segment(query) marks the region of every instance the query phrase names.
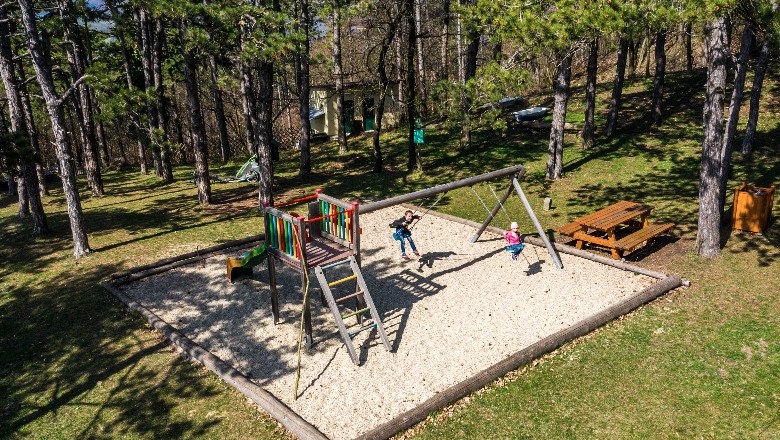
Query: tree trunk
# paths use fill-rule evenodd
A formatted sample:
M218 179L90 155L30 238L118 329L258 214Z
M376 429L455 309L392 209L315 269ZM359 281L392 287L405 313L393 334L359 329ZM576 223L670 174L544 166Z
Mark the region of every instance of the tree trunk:
M395 49L395 54L397 69L397 74L395 79L398 81L398 92L399 114L399 122L403 122L408 120L408 117L406 103L408 99L403 79L405 78L404 71L402 51L402 36L404 32L404 25L401 23L398 31L399 35L396 40Z
M95 129L89 87L82 81L74 91L74 100L78 122L78 126L81 137L84 154L84 163L88 184L94 196L102 196L104 192L97 144L95 138ZM64 39L67 46L67 55L74 84L84 75L87 65L86 57L84 53L83 44L77 33L72 17L70 0L58 0L59 15L63 23Z
M111 158L105 134L104 125L101 116L102 115L98 101L95 96L95 90L91 89L90 97L93 109L97 117L96 130L97 142L99 147L101 162L101 166L104 168L111 166Z
M769 60L770 50L769 42L765 41L762 45L758 61L755 68L755 72L752 86L750 102L749 116L744 136L741 151L744 156L752 152L755 134L758 120L760 103L760 97L762 89L763 81Z
M375 111L375 130L373 134L373 147L374 161L373 172L380 173L383 171L383 156L380 141L385 103L389 85L386 69L386 59L394 38L397 32L401 17L399 13L394 20L391 20L386 33L383 37L382 44L380 48L379 57L377 63L377 70L379 78L380 93L378 102Z
M705 96L702 156L701 177L699 192L699 210L698 231L696 245L697 253L704 257L715 257L721 254L720 239L721 212L719 208L721 168L720 164L721 150L723 143L723 110L726 82L726 67L728 55L727 35L725 18L721 16L707 25L706 42L708 57L708 73Z
M185 30L189 24L183 18L179 22L179 34L183 59L183 70L187 93L187 101L189 109L191 131L193 138L195 163L197 175L198 197L199 204L206 205L211 204L211 196L208 163L208 153L204 123L201 110L197 78L197 66L192 51L186 47Z
M30 0L18 0L21 9L29 50L41 89L51 121L51 127L60 168L63 187L74 244L74 256L78 258L90 252L89 246L83 223L83 216L76 182L75 169L73 165L67 133L64 125L60 99L55 90L51 72L51 62L49 57L43 57L36 23L32 5Z
M273 76L273 63L261 61L258 68L259 92L258 101L257 122L253 125L257 128L255 133L256 149L260 171L259 194L260 203L273 203L273 169L271 145L272 139L272 120ZM308 122L308 111L305 118Z
M417 111L416 106L416 93L414 65L416 41L415 22L413 11L415 0L407 0L406 4L408 39L406 58L406 62L407 68L406 72L407 100L406 104L408 119L408 147L407 170L410 172L416 169L422 172L422 164L419 150L414 141L414 133L416 126Z
M307 176L311 174L310 141L311 124L309 117L310 100L309 55L309 46L310 48L309 35L310 22L309 15L309 4L308 0L299 0L300 11L299 24L303 39L301 49L297 57L298 69L299 111L301 125L299 146L300 152L300 163L299 176Z
M614 79L606 130L606 136L612 136L616 129L618 115L620 106L626 66L629 41L622 36L619 41L619 47L617 57L615 78Z
M30 142L27 138L28 130L23 107L23 101L13 59L13 51L11 45L11 31L7 22L8 16L6 5L1 5L0 10L0 76L2 80L9 110L11 131L21 136L24 142ZM36 152L34 147L30 145L17 145L17 152L19 156L19 176L17 186L19 201L19 216L25 218L31 214L33 221L33 236L48 232L47 220L40 197L34 157Z
M28 90L24 78L26 77L24 67L21 56L18 53L20 47L16 46L17 56L17 67L19 82L19 91L21 98L22 109L24 113L28 137L32 148L36 156L36 177L38 184L39 193L41 196L45 195L49 195L45 177L45 170L39 142L38 133L31 104Z
M657 33L656 37L655 52L655 70L652 109L653 113L652 118L652 125L658 125L661 121L663 114L662 109L664 80L666 63L666 57L665 46L667 32L664 30Z
M249 62L242 60L240 66L241 75L240 84L242 99L242 111L244 119L245 131L245 141L249 155L256 154L254 121L256 121L256 109L254 105L256 99L253 85L252 72ZM241 31L240 45L241 51L244 52L248 50L246 40L249 34L249 31L244 24Z
M548 149L548 158L545 177L549 180L559 180L562 176L563 160L564 134L564 130L571 75L571 55L567 50L560 62L557 69L554 85L555 93L553 113L553 118Z
M685 28L684 37L685 41L686 59L686 63L687 71L690 72L693 70L693 61L692 38L692 23L686 23Z
M587 78L585 90L585 118L582 133L583 145L583 149L591 149L594 145L594 137L595 125L594 118L595 108L598 61L598 38L591 41L587 68Z
M333 0L333 15L332 19L333 39L333 60L334 62L333 71L335 82L337 137L339 148L339 154L344 154L348 149L345 126L344 103L343 72L342 68L341 47L341 11L340 0Z
M442 13L443 25L442 30L440 51L441 63L441 68L439 78L440 81L449 80L449 64L448 51L449 37L450 15L450 0L443 0L443 9Z
M417 74L419 83L420 101L419 110L421 114L427 114L427 94L424 58L422 32L421 4L422 0L414 0L414 27L417 56Z
M151 26L147 11L141 9L135 12L138 23L139 44L144 82L144 89L147 95L146 104L147 102L148 136L150 142L155 173L158 178L164 178L164 174L161 157L161 148L159 140L157 113L154 100L149 98L149 96L156 96L154 88L154 80L152 55Z
M162 175L162 179L167 183L173 182L172 164L171 157L170 144L167 133L168 123L168 115L166 110L165 89L164 80L162 72L162 48L165 37L165 33L162 20L156 17L155 22L152 56L152 69L154 80L155 103L157 136L158 138L157 142L159 146ZM150 26L149 34L153 33Z
M122 132L122 127L121 127L118 119L114 119L113 124L114 132L116 133L116 137L117 145L119 150L119 154L122 166L126 165L130 162L127 157L126 147L124 139Z
M460 143L461 147L467 147L471 145L470 117L471 105L471 100L465 92L466 84L476 75L477 54L478 56L480 34L476 31L469 31L468 38L463 66L463 82L462 84L464 92L462 96L462 111L464 116L464 120L462 126L461 138Z
M128 88L131 93L136 88L133 80L131 68L132 62L126 41L124 31L120 25L123 23L113 0L108 0L105 3L109 10L114 24L115 33L121 49L123 65ZM132 108L130 114L132 125L132 131L136 140L137 146L137 150L139 157L140 171L143 175L148 173L146 156L145 139L142 130L140 117L135 108Z
M732 157L734 139L739 118L739 114L744 94L744 86L750 54L750 49L753 42L753 38L754 34L751 26L747 24L744 29L741 40L740 52L737 60L733 91L728 111L728 116L725 130L721 155L721 166L720 199L719 209L722 211L724 207L726 199L726 189Z
M215 107L215 117L219 134L220 150L223 163L227 163L230 157L228 133L221 90L219 89L218 80L216 58L215 54L209 54L209 63L210 81Z

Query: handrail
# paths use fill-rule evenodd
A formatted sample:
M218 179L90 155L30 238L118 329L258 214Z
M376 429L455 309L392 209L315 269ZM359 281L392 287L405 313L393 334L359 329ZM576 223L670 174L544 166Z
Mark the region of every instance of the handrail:
M273 207L278 208L294 205L298 204L305 201L317 199L318 198L318 194L314 194L312 195L311 195L292 200L279 204L274 205Z
M343 211L339 211L335 213L330 214L312 218L310 219L306 219L305 222L310 223L311 223L325 219L330 217L334 217L342 214L354 212L354 208L352 209L348 209Z

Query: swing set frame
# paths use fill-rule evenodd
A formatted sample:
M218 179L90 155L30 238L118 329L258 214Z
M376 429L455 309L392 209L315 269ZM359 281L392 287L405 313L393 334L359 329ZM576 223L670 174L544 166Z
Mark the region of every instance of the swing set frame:
M452 190L464 187L470 187L479 183L501 178L509 178L508 185L502 196L472 237L470 241L475 243L492 221L497 213L502 207L514 190L519 196L527 213L531 219L541 239L544 243L557 269L562 270L563 266L560 258L555 248L550 241L545 231L542 227L519 182L525 174L526 170L522 165L515 165L498 170L428 188L367 204L361 206L361 213L365 214L377 210L415 200L428 198L434 195L445 193Z

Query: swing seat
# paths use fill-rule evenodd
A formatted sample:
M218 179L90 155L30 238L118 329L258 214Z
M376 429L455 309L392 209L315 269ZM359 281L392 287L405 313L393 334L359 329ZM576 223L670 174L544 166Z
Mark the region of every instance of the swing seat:
M521 243L519 245L520 252L519 253L523 251L526 246L525 244ZM514 252L514 251L511 246L506 246L505 249L508 252Z

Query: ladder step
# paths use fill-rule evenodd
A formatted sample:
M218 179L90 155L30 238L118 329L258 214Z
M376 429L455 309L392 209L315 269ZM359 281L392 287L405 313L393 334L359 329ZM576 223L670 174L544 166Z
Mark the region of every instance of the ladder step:
M373 328L374 328L378 325L376 323L372 323L374 324L369 325L349 334L350 337L353 337L363 331Z
M336 303L339 303L351 298L364 294L362 290L360 290L354 293L335 300Z
M344 315L341 316L342 319L346 319L353 316L363 313L370 310L369 306L365 308L361 309L351 313Z
M356 275L352 274L354 275L351 275L333 282L329 283L328 284L329 287L333 286L346 282L350 280L356 279Z
M336 267L340 265L349 263L351 261L348 259L343 259L345 260L338 261L321 267L322 270L326 270L331 268Z

